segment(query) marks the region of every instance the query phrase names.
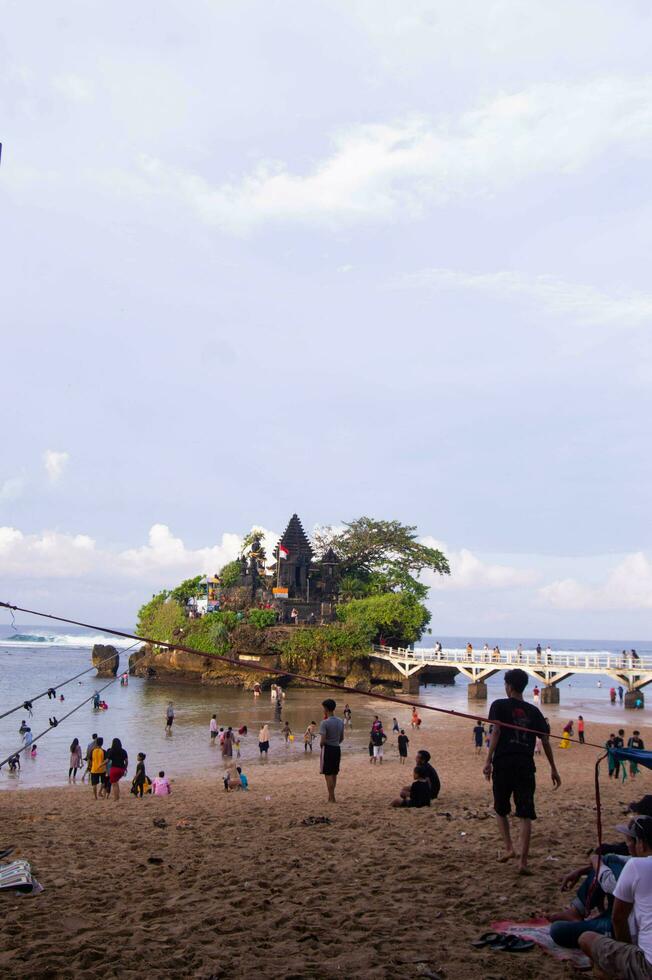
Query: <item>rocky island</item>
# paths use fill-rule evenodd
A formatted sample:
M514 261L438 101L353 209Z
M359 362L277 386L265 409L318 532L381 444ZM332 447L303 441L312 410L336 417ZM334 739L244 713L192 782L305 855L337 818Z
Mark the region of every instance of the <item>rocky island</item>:
M268 668L289 672L279 682L289 685L305 683L288 676L294 672L371 691L388 691L404 686L404 678L390 665L369 656L374 644L409 646L422 638L432 617L424 603L428 590L418 577L425 568L449 575L448 563L442 552L419 543L415 528L395 521L377 521L364 517L345 525L343 529L324 528L308 538L296 513L291 518L269 561L261 542L262 533L254 529L244 540L242 553L212 576L197 576L152 597L139 611L137 633L151 640L130 657L130 672L142 676L247 688L266 687L280 678ZM452 681L456 671L446 668L431 668L418 679L443 683ZM197 653L158 645L177 643ZM215 655L228 656L239 664L220 662Z

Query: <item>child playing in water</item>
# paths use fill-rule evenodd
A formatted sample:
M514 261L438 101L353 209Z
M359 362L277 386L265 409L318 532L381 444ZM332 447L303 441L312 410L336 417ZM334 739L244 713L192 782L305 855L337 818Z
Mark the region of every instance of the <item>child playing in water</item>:
M34 760L37 756L37 745L35 742L31 744L30 757Z

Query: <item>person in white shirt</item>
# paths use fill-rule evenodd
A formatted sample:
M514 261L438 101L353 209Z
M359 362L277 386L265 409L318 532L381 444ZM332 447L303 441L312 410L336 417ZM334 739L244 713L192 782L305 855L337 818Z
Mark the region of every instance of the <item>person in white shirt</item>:
M636 837L635 850L636 855L627 862L616 884L612 914L613 939L594 932L585 932L578 940L579 946L604 976L613 980L652 980L652 817L642 816L633 820L630 826Z
M215 740L218 734L218 726L217 719L214 713L211 718L209 727L210 739L210 744L213 745L215 744Z

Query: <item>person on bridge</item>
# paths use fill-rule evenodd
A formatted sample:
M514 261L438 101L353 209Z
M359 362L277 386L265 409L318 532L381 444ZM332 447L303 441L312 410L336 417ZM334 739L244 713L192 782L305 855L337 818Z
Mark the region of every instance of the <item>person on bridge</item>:
M549 739L549 727L538 708L524 701L523 694L528 682L528 675L520 667L506 671L504 678L506 697L492 702L488 717L495 725L483 771L486 778L493 781L494 807L505 851L501 862L516 858L508 821L513 795L516 815L521 820L519 875L530 875L528 860L532 821L536 819L534 800L536 784L535 777L534 752L537 732L541 740L543 749L550 765L552 782L556 790L561 784ZM500 722L515 727L504 727Z

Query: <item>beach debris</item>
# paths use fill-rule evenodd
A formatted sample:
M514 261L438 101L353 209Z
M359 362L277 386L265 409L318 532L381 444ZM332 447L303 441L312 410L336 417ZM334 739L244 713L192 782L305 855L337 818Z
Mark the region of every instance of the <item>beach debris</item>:
M154 865L159 865L163 864L163 858L161 858L157 856L150 856L146 859L148 863Z
M194 825L189 819L183 818L178 820L176 824L176 829L181 830L192 829Z
M444 974L431 969L428 963L423 961L415 963L415 969L418 976L429 978L429 980L444 980Z
M162 829L168 826L166 819L162 817L160 818L153 818L153 825L157 827Z
M0 891L15 891L21 894L38 894L44 890L32 875L30 864L25 860L16 860L7 864L0 865Z
M326 816L309 816L300 821L300 826L330 825L332 822L330 818ZM291 821L289 825L291 827L297 825L297 821Z

